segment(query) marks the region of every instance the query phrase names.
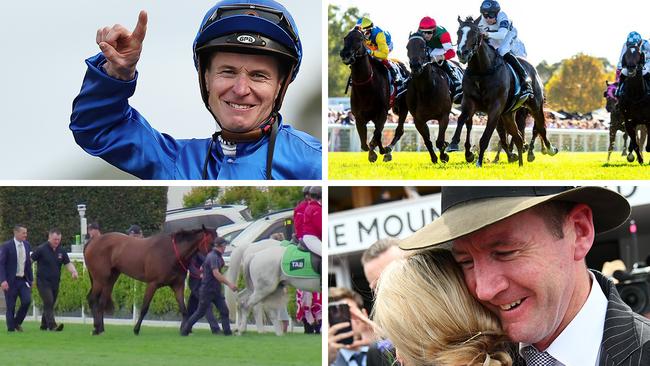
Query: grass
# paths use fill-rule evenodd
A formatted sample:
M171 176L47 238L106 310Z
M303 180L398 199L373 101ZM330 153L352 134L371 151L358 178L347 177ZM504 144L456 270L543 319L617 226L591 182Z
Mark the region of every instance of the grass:
M650 179L650 167L646 162L642 167L636 162L630 163L616 151L611 154L610 164L606 163L607 152L561 152L552 157L536 152L536 161L528 163L524 155L524 166L520 169L517 163L509 164L505 155L501 153L501 161L495 164L490 162L495 156L495 152L488 152L482 168L477 168L474 163L465 163L464 152L451 153L449 163L431 164L428 152L394 152L392 162L384 163L380 155L376 163L368 163L366 152L329 152L329 179L336 180L482 180L627 180L642 180Z
M0 365L6 366L19 365L37 365L41 366L60 365L76 365L93 366L100 365L123 366L132 365L143 366L178 365L182 366L199 365L321 365L321 336L298 334L289 334L279 337L271 333L259 334L255 332L249 332L241 336L212 335L209 329L195 329L189 337L180 337L177 328L155 327L143 327L139 336L135 336L132 331L132 326L106 325L106 332L99 336L91 336L91 324L66 324L63 332L47 332L39 330L40 322L23 322L24 332L8 333L4 321L0 324Z

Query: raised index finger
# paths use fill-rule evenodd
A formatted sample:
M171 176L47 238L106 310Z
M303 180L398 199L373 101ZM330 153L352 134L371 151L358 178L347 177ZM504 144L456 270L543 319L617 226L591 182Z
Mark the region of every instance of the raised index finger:
M148 19L147 12L143 10L141 10L139 14L138 21L136 26L132 34L133 37L141 42L144 40L146 34L147 24Z

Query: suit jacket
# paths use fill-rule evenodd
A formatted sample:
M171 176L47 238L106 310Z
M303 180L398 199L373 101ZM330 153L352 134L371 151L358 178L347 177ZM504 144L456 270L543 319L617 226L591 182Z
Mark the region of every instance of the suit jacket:
M17 267L17 253L14 239L12 238L1 245L0 250L0 282L7 281L10 288L14 286ZM26 241L24 241L25 251L25 258L24 268L25 276L30 286L32 285L33 281L32 263L30 256L30 244Z
M597 271L592 271L608 300L603 337L601 345L599 366L633 366L650 365L650 320L633 312L629 306L623 302L617 291L613 282Z

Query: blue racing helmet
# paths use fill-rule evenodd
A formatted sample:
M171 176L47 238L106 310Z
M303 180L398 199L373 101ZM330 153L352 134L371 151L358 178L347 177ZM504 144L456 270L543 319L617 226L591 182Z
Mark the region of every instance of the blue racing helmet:
M495 18L500 11L501 10L500 6L498 2L494 0L486 0L484 1L483 1L480 7L480 12L482 15L486 15L492 18Z
M627 37L626 44L629 47L633 46L637 46L642 42L642 38L641 36L638 32L634 31L633 31L629 33Z
M224 50L237 53L250 53L274 55L280 56L282 64L289 60L291 67L275 109L279 109L287 85L296 78L301 62L302 56L302 47L297 28L292 16L284 6L273 0L221 0L208 10L202 21L193 44L193 54L195 66L199 72L201 92L207 106L207 94L202 76L206 65L202 65L201 54L215 50Z

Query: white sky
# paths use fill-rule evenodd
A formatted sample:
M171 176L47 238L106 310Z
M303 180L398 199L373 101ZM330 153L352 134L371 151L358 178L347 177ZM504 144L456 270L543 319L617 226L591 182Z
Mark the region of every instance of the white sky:
M0 179L115 179L128 177L101 160L90 156L77 146L68 127L73 98L78 94L86 68L85 59L99 52L94 37L98 28L119 23L133 30L140 9L147 10L149 15L148 29L138 69L140 73L135 95L130 100L130 104L140 111L156 129L178 138L208 137L214 130L214 121L202 102L192 57L192 43L205 12L215 4L215 0L169 1L142 0L124 1L73 0L59 1L28 0L24 1L3 1L0 12L0 34L3 34L0 61ZM313 106L318 109L309 121L297 121L297 116L308 97L321 94L322 47L321 32L322 8L300 0L279 0L290 10L297 23L303 44L304 58L298 78L289 88L282 110L286 122L320 137L321 104Z
M620 51L628 33L633 30L638 31L645 39L650 38L650 23L647 18L650 13L650 1L630 0L624 2L607 0L548 0L542 1L500 0L501 9L510 17L518 31L519 37L524 43L528 52L528 58L534 66L543 60L553 63L572 56L580 52L597 57L605 57L613 64L617 63ZM458 16L478 16L481 0L455 0L441 1L399 0L392 2L373 0L332 0L330 4L339 5L344 9L355 5L363 13L368 13L373 22L381 28L390 31L394 45L393 56L407 63L406 48L409 32L416 31L421 18L426 15L433 17L439 24L447 29L451 35L454 46L457 42Z

